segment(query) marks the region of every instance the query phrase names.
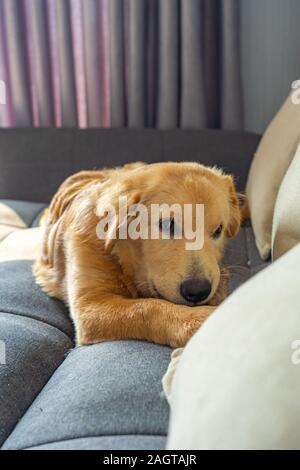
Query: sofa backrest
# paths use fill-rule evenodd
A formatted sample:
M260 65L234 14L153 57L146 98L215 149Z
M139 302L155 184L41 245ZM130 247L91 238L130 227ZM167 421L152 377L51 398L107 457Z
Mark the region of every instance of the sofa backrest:
M148 163L162 161L198 161L206 165L218 165L226 171L235 175L239 191L244 189L251 160L259 141L259 135L242 132L210 130L194 131L145 129L141 130L117 129L90 129L86 130L70 129L4 129L0 130L0 199L15 199L48 203L61 182L68 176L80 170L120 165L128 162L143 161Z

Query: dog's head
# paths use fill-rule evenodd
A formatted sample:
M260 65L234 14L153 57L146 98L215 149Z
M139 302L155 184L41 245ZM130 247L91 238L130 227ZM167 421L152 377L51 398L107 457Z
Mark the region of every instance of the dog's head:
M178 304L195 305L207 304L215 295L220 284L221 275L220 264L226 240L238 232L240 225L240 213L238 197L231 176L225 175L218 169L205 167L195 163L159 163L136 168L119 176L116 184L111 186L98 202L98 209L103 207L104 201L114 204L115 210L114 219L107 230L105 244L107 250L117 258L125 274L131 278L140 296L162 298ZM129 210L124 220L120 213L119 196L126 197ZM153 209L162 206L170 209L164 211ZM141 206L146 209L146 213L141 210Z

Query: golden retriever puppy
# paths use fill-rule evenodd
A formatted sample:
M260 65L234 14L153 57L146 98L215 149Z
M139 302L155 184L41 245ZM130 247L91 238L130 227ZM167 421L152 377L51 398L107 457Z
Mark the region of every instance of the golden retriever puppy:
M108 340L137 339L178 347L183 346L225 297L227 289L227 274L220 266L226 240L238 232L240 225L240 211L238 197L231 177L214 168L208 168L196 163L170 163L144 164L140 163L127 165L121 168L81 172L67 179L61 186L52 201L45 222L42 254L35 264L33 270L38 283L49 295L60 299L68 305L76 330L76 340L78 345L90 344ZM168 217L159 219L156 228L157 238L120 236L121 230L128 221L137 222L137 214L128 211L121 221L119 201L121 197L125 197L131 207L142 205L150 212L150 208L164 204L173 209ZM204 208L202 224L202 247L187 249L187 238L176 236L177 213L175 209L191 206L191 224L195 228L197 211L192 210L198 205ZM102 220L105 224L104 236L100 237L97 229ZM105 220L108 215L107 207L114 207L115 213ZM168 231L170 236L165 238L161 234Z

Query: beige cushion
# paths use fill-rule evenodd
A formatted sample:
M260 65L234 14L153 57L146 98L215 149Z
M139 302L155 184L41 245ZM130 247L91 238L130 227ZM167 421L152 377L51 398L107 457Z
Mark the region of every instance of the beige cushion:
M32 228L18 230L14 231L8 235L6 237L0 244L0 262L4 261L17 260L35 260L40 253L42 245L42 227L36 227Z
M268 258L271 248L272 222L275 203L280 185L294 155L300 138L300 105L293 104L292 97L289 96L267 129L256 152L249 174L246 191L249 201L252 223L256 239L256 243L260 254L263 259Z
M22 228L26 227L25 223L15 211L6 204L0 201L0 242L6 238L10 234Z
M20 229L17 229L16 227L3 224L3 226L0 222L0 247L1 245L2 240L6 240L4 239L10 234Z
M170 362L167 370L163 377L162 382L163 390L166 397L169 402L171 401L172 387L174 375L176 371L181 358L181 356L184 350L184 348L177 348L172 352L171 356L171 360Z
M26 224L16 212L6 204L2 202L0 202L0 225L5 225L14 227L19 228L25 228Z
M276 259L300 242L300 145L281 184L276 202L274 213L272 235L272 256L274 260Z
M171 418L167 448L175 449L300 449L300 418L299 407L300 385L300 306L299 283L300 245L298 245L269 267L247 282L230 296L205 323L188 344L184 350L173 380L170 398L171 408Z

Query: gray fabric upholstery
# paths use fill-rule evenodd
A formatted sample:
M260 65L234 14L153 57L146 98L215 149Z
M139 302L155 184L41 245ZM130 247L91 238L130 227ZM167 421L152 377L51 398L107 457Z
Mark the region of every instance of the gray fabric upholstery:
M73 327L66 309L62 303L45 295L33 280L31 262L25 261L0 263L0 340L5 342L6 356L6 365L0 365L0 415L1 419L0 432L0 445L8 435L57 367L63 360L66 353L73 345Z
M0 339L5 342L6 352L6 365L0 364L0 446L13 429L37 395L63 360L66 353L72 346L72 341L62 332L54 327L39 321L4 312L0 307Z
M250 223L246 222L236 237L230 240L227 246L223 262L224 266L226 266L230 274L229 289L229 293L232 293L236 288L262 269L266 267L268 263L261 260L256 247L254 234Z
M244 189L251 160L259 141L259 136L240 132L228 132L208 130L202 131L161 131L148 129L140 131L134 130L79 130L63 129L59 130L45 129L13 129L9 130L0 130L0 199L15 199L42 202L49 202L61 182L69 175L83 169L100 168L104 166L112 166L140 160L147 162L168 161L198 161L207 165L217 165L235 175L239 191Z
M58 441L88 436L123 435L165 435L168 423L168 407L162 392L161 379L169 363L171 350L169 348L136 341L120 341L103 343L87 347L76 348L68 356L35 400L4 445L3 449L21 449ZM56 422L59 415L59 427Z
M32 265L30 261L13 261L9 262L0 262L0 311L20 316L28 317L50 325L60 330L70 338L73 338L73 328L72 323L69 317L67 308L58 300L51 298L44 293L35 282L32 273Z
M27 450L109 450L163 450L165 447L165 436L147 436L135 435L131 436L127 436L111 436L91 437L75 439L51 443L26 449Z

